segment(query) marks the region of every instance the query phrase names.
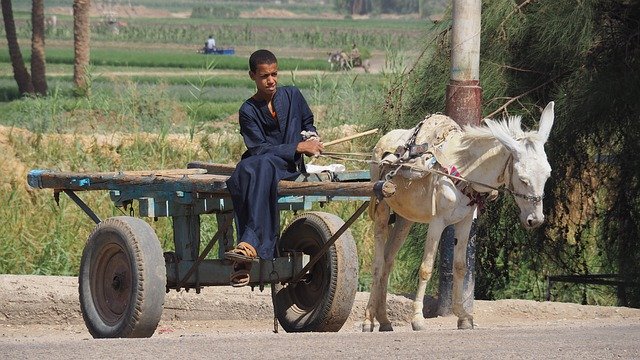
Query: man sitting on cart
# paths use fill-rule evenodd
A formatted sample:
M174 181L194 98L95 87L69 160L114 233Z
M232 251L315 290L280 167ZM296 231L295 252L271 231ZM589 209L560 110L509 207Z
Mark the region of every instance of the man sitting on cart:
M238 244L234 249L225 253L225 258L234 261L234 269L230 281L232 286L243 286L249 283L249 272L252 261L258 258L269 260L273 259L279 233L280 218L277 203L277 184L282 179L293 180L304 170L303 155L314 156L320 154L324 149L314 125L314 116L300 90L292 86L277 87L278 73L278 64L275 55L267 50L256 50L249 58L249 76L256 83L257 92L243 103L239 111L240 130L247 150L226 183L232 198L235 214Z

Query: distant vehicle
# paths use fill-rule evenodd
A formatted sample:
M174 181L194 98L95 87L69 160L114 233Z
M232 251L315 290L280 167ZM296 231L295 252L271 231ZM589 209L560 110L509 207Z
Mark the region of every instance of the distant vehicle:
M231 48L222 48L208 49L204 48L200 50L199 49L199 53L205 54L210 55L208 54L219 55L233 55L235 54L235 50L232 46Z
M363 61L361 57L353 57L345 52L340 50L328 53L328 60L330 67L332 71L345 71L350 70L356 67L362 67L365 72L369 72L370 65L368 60Z
M210 55L208 54L217 55L234 55L236 50L232 47L228 48L222 48L208 49L204 47L200 49L199 48L198 53L205 54Z

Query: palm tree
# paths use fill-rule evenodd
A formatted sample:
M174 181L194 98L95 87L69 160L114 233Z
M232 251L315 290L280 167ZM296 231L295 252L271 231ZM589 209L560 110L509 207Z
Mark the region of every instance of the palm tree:
M12 4L10 0L0 0L1 5L6 36L15 79L17 83L20 94L34 94L34 88L29 74L25 66L18 42L12 8Z
M45 29L44 12L44 0L32 0L32 41L31 70L32 82L35 92L44 96L47 92L47 84L45 74L45 53L44 49L45 45L45 38L44 33Z
M74 0L73 8L74 18L74 83L78 94L88 95L89 91L86 73L89 62L90 47L89 46L90 41L89 18L90 0Z

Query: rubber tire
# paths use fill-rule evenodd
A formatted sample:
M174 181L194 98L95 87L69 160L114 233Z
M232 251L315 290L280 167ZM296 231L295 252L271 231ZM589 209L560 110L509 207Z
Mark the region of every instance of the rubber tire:
M82 255L79 278L79 293L81 309L84 321L91 335L95 338L139 338L152 336L161 318L166 290L166 268L160 243L152 227L141 219L125 216L108 218L96 226L88 239Z
M272 285L272 297L275 315L285 332L338 332L350 315L358 286L358 265L356 245L350 230L347 229L312 268L309 277L295 284L284 285L277 283ZM330 238L344 223L342 219L332 214L321 212L309 212L297 216L283 233L278 245L279 251L294 250L301 251L313 257Z

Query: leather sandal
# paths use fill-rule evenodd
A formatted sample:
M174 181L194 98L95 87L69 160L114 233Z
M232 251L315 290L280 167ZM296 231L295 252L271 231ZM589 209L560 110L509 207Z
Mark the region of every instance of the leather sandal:
M234 263L234 272L230 276L230 285L234 287L242 287L248 285L250 281L250 271L252 264L250 263Z
M229 251L225 252L224 257L225 259L233 261L237 263L250 263L257 258L257 252L253 246L245 242L240 242L235 248Z

